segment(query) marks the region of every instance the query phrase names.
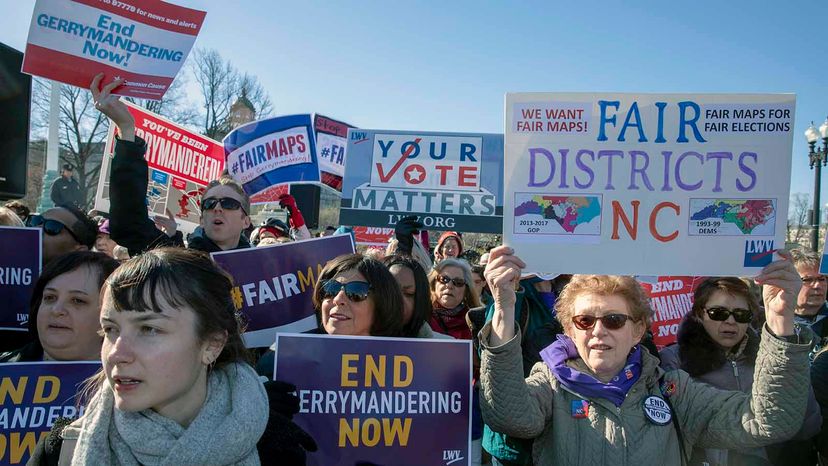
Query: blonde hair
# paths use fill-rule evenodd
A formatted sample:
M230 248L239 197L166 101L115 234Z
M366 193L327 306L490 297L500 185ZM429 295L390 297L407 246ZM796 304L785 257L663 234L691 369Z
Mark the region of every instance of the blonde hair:
M819 269L821 258L822 257L815 252L801 248L791 249L791 254L795 268L799 269L803 267Z
M573 275L572 279L563 290L555 305L558 319L567 331L571 331L574 312L574 302L580 296L586 294L594 294L604 296L618 295L626 301L633 319L644 323L646 329L651 328L653 314L647 294L636 280L629 276L605 275Z
M23 227L25 226L19 216L12 210L6 207L0 207L0 226Z

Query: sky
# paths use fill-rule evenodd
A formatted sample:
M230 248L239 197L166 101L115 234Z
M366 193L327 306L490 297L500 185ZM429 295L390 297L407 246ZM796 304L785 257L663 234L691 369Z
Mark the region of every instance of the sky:
M276 115L318 112L363 128L411 130L502 133L505 92L575 92L796 93L797 105L792 154L791 193L813 193L813 172L809 170L804 132L812 120L819 126L828 116L828 73L823 25L828 24L828 5L824 1L700 0L692 2L638 1L520 1L411 1L299 2L236 0L173 0L177 4L208 11L195 47L214 48L241 70L256 75L273 100ZM34 0L0 0L0 42L24 50Z

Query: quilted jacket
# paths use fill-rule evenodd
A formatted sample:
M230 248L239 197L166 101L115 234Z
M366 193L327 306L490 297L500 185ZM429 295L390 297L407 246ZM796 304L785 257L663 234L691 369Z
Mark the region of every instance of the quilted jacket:
M588 401L587 415L574 415L575 407L582 407L585 398L563 388L543 362L537 363L525 381L523 376L519 328L511 341L496 347L488 346L491 324L487 324L481 332L481 405L484 421L495 430L517 437L534 438L533 457L535 464L548 465L610 464L619 466L678 465L685 461L674 424L658 425L648 420L643 409L644 400L650 396L668 397L675 410L672 416L681 428L684 454L689 454L695 448L742 448L762 446L789 438L801 427L805 412L809 381L808 355L812 333L806 330L799 336L809 344L794 344L774 337L764 329L756 364L756 377L751 395L736 391L722 391L705 384L692 381L687 373L677 370L664 373L659 367L659 359L642 351L642 374L618 409L610 401L598 398ZM570 366L583 372L589 372L582 360L569 361ZM662 374L664 383L658 383Z

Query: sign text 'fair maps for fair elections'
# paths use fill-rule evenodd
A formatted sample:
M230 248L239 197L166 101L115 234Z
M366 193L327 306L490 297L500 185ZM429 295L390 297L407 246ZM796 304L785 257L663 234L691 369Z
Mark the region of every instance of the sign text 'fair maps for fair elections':
M112 92L122 95L146 99L160 100L168 89L185 61L194 43L207 13L160 1L114 0L38 0L35 5L23 63L23 72L87 89L96 74L104 72L106 83L121 77L127 82Z
M275 380L287 380L296 385L300 404L293 421L313 437L319 450L307 454L307 464L321 466L367 464L404 466L470 464L471 416L471 342L459 340L279 334L276 341Z
M784 246L791 167L791 150L795 97L791 95L552 93L519 93L506 95L504 239L527 264L527 271L544 272L644 275L753 276L774 259L776 249Z
M500 233L502 213L503 136L494 134L443 133L350 129L349 133L346 174L343 186L340 223L347 225L383 227L393 226L402 217L416 214L427 229L469 232Z
M225 151L227 168L231 177L240 183L251 198L252 205L278 201L278 197L274 197L274 192L284 192L284 184L311 183L320 183L320 172L311 117L310 113L269 118L248 123L233 130L223 140Z
M267 347L273 344L277 332L299 332L316 328L317 324L312 301L314 287L326 263L337 256L353 253L355 249L351 235L336 235L327 237L263 247L212 253L214 261L230 274L234 281L233 297L236 307L247 318L247 328L243 338L247 347Z
M691 312L694 300L694 294L697 287L706 277L677 276L662 276L658 277L646 276L635 277L647 293L654 313L652 325L653 341L659 349L676 342L678 329L682 319L686 314Z
M191 234L200 223L200 199L206 185L211 181L218 178L224 168L224 149L220 143L191 131L143 108L125 102L136 123L135 134L146 142L147 148L145 155L149 170L146 198L149 215L166 216L167 209L174 214L179 230ZM110 125L95 201L95 209L102 212L110 212L110 175L115 143L115 125Z
M23 332L28 332L29 303L37 280L41 270L42 240L42 230L38 228L0 227L0 304L0 330L9 330Z
M101 362L50 362L0 363L0 466L26 464L39 440L47 436L56 420L62 417L77 418L83 414L84 406L79 403L77 397L83 382L101 369Z

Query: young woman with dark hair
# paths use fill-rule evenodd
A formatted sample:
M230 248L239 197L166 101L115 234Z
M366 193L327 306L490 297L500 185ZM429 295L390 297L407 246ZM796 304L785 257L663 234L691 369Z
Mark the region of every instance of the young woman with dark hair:
M411 257L399 255L391 255L384 258L384 263L401 288L403 305L403 323L402 336L416 338L431 338L435 335L428 323L432 309L428 277L419 262Z

